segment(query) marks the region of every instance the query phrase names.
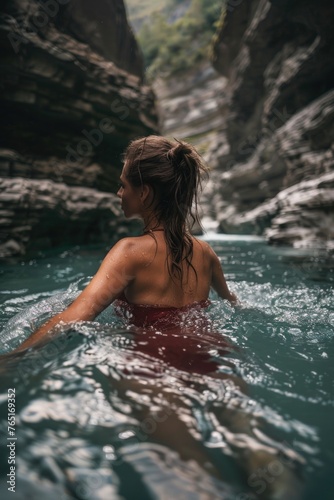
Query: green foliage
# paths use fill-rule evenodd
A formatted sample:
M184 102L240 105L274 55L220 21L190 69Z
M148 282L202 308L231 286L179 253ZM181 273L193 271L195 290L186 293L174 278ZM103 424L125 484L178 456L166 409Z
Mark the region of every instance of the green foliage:
M211 43L209 49L209 57L211 61L213 60L214 56L214 47L217 42L219 38L219 34L221 31L224 25L226 16L226 10L227 9L223 8L220 15L219 19L215 22L216 29L215 33L211 41Z
M169 2L174 0L125 0L126 8L128 13L128 17L137 32L138 30L145 20L149 19L153 12L163 11L166 7Z
M147 73L153 80L156 75L168 76L186 70L197 64L208 57L210 43L218 22L222 8L225 4L224 0L192 0L187 2L180 0L165 0L165 9L153 12L142 24L137 36L143 51ZM172 12L183 6L188 6L183 15L173 22L170 21Z

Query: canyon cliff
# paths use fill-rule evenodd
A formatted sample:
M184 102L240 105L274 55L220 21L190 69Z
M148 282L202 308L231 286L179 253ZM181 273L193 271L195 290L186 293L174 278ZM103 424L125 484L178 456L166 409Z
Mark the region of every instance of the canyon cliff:
M224 232L265 234L269 242L288 244L298 247L319 245L329 249L334 249L334 32L332 27L334 4L329 0L320 0L316 3L311 0L229 0L226 6L226 13L216 37L213 52L213 65L218 72L227 78L227 85L223 88L227 101L225 120L215 141L211 144L207 159L214 169L211 182L207 189L206 200L212 219L218 219L220 230Z
M141 54L127 20L124 6L121 1L85 0L48 0L37 2L30 0L10 0L2 5L0 16L1 77L0 158L0 257L24 254L28 252L57 245L112 240L122 229L122 217L115 193L121 168L121 155L130 139L158 132L154 93L143 81L143 64Z

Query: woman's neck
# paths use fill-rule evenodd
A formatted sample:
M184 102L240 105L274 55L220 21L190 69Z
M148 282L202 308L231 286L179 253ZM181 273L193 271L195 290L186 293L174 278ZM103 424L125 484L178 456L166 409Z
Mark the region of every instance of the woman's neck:
M164 228L156 228L152 229L147 229L143 231L143 234L148 234L159 231L164 231Z
M158 221L156 217L151 214L151 215L143 220L144 222L144 227L143 231L144 235L146 233L158 231L163 231L164 229L164 225L160 222Z

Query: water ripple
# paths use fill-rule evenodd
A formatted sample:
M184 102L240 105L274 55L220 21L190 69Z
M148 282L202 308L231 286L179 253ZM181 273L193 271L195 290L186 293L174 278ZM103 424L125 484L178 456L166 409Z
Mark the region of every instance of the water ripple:
M7 434L7 389L16 386L16 423L20 445L17 450L18 478L30 498L141 498L238 499L255 492L248 478L257 479L257 471L272 466L273 471L290 463L279 475L271 477L273 486L281 487L286 474L301 467L307 471L307 476L317 484L318 471L330 463L333 444L331 428L333 401L334 311L333 290L325 274L316 272L317 261L294 270L286 255L264 246L261 241L216 243L229 281L243 303L235 309L212 294L208 313L215 335L204 338L197 335L198 349L205 349L217 367L216 372L204 374L193 372L141 351L135 335L110 307L93 322L80 322L73 328L64 328L62 334L45 347L10 360L0 378L0 442L5 441ZM71 283L87 273L99 262L100 254L82 257L80 249L38 263L34 261L21 267L21 285L15 273L6 272L0 317L2 350L10 350L48 316L61 310L74 299L84 282ZM53 285L43 289L33 288L29 282L39 272L42 283L48 274ZM224 338L235 346L226 356L221 353L214 339ZM7 469L6 457L0 457L1 468ZM60 289L60 285L69 287L67 291Z

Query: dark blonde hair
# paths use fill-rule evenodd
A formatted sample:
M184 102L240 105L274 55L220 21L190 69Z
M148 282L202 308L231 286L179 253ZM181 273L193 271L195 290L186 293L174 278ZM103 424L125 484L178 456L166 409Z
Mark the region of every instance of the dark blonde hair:
M183 277L183 270L182 265L183 261L197 273L191 263L193 252L193 243L189 233L192 225L196 222L201 227L197 209L198 193L201 186L201 176L208 171L204 165L201 157L193 146L185 142L177 140L172 141L164 137L151 135L147 137L132 141L126 150L125 157L127 164L127 179L133 186L138 187L144 184L148 184L152 187L154 194L153 206L158 225L162 224L165 231L165 237L168 249L167 265L170 276L178 278L182 285Z

